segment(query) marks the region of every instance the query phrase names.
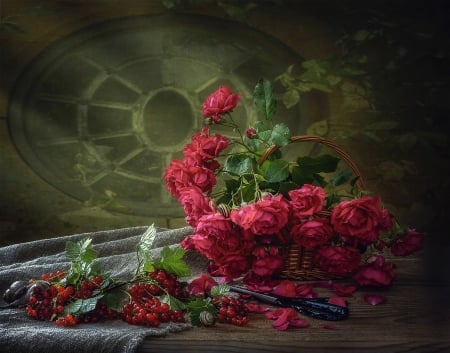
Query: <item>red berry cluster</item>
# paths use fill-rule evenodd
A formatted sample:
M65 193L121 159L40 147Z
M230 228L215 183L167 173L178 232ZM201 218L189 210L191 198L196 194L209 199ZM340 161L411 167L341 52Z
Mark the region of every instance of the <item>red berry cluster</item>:
M130 287L129 291L131 298L131 302L124 305L122 312L123 312L123 320L130 324L157 327L164 322L176 322L180 323L185 322L184 313L180 310L171 310L169 305L167 303L163 303L153 293L159 293L159 291L155 291L155 285L147 283L135 283Z
M58 295L58 291L55 286L51 285L46 290L39 286L34 286L32 295L30 296L28 304L26 308L28 315L35 319L43 321L48 321L55 315L61 314L64 310L64 306L59 302L56 299Z
M32 294L29 299L26 311L32 318L43 321L48 321L58 317L56 324L60 326L72 326L81 323L96 322L102 319L110 319L119 317L119 313L110 309L102 302L98 301L94 310L77 316L70 314L63 316L65 306L74 300L79 299L86 299L92 297L95 290L98 290L103 282L102 276L96 276L91 279L86 279L81 281L77 289L72 285L62 286L55 283L51 284L46 288L41 286L34 286ZM64 277L63 272L59 271L55 273L44 274L40 277L46 280L55 281Z
M103 282L103 280L102 276L96 276L91 279L85 279L81 281L79 285L79 289L74 293L74 297L78 299L86 299L91 297L95 294L93 292L100 289Z
M64 278L65 276L65 275L64 271L60 270L56 270L58 271L47 273L45 273L41 275L41 279L45 281L51 282L58 281Z
M148 274L150 279L151 279L157 282L153 284L150 284L151 288L150 292L154 295L160 295L165 293L169 294L174 297L180 299L186 299L190 296L186 288L182 283L178 281L177 275L172 273L168 274L165 270L160 269L156 269ZM155 286L156 287L160 290L156 290Z
M211 302L218 310L217 322L222 323L226 323L238 326L242 326L246 325L249 321L249 317L247 315L248 311L246 307L244 302L239 298L231 297L223 295L224 296L218 296L213 298Z

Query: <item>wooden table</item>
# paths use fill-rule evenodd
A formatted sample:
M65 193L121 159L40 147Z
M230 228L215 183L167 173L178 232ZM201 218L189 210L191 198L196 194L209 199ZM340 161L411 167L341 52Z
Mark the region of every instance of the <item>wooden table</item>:
M310 327L301 329L289 329L285 331L277 331L271 327L271 321L265 318L263 314L251 314L251 321L246 327L236 327L229 325L219 324L211 328L196 328L160 338L149 338L140 347L139 352L187 353L192 352L279 352L306 352L310 353L325 352L396 352L423 353L450 352L450 268L448 260L450 256L450 246L442 247L440 243L433 246L427 246L427 251L423 251L416 256L405 258L395 258L398 278L393 287L386 291L359 290L348 300L351 318L335 323L335 329L323 328L327 322L309 319ZM375 306L369 305L363 300L364 293L378 293L387 296L387 303Z

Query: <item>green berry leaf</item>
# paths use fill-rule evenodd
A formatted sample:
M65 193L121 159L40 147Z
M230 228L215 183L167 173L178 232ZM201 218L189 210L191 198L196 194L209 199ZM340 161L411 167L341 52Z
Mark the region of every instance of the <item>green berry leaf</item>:
M153 244L157 233L154 224L150 225L140 239L137 246L137 250L138 262L144 266L137 270L142 271L151 272L151 269L147 268L149 263L150 265L153 260L152 255L152 250L155 246Z
M75 243L71 241L66 242L66 253L69 258L74 262L82 262L89 263L98 257L98 252L92 248L92 239L87 238Z
M99 295L85 299L78 299L72 302L65 306L64 310L64 314L81 314L89 312L95 309L96 306L99 299L103 298L103 294Z
M211 288L211 296L219 296L224 295L224 294L229 292L230 290L230 286L226 284L218 284L220 285L216 285Z
M159 297L161 303L167 303L173 311L174 310L185 310L187 305L178 299L168 294L166 294Z
M126 291L121 288L116 288L111 290L104 294L103 301L110 309L118 311L122 311L124 305L130 302L130 296L127 291Z
M173 247L165 246L161 252L161 258L153 263L155 268L162 269L169 273L173 273L181 277L190 275L190 271L186 263L183 259L185 254L185 250L179 247Z
M215 306L211 303L211 298L208 298L204 299L195 299L190 301L187 305L187 306L189 313L189 317L192 324L192 325L197 326L201 326L202 324L200 320L200 313L204 311L210 312L210 313L214 315L214 317L217 317L217 310Z

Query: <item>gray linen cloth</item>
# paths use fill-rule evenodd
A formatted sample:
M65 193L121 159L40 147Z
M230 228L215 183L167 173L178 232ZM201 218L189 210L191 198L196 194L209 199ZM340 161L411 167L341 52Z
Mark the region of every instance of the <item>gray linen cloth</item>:
M23 308L0 309L0 352L31 352L35 353L48 352L80 353L85 352L107 353L114 352L128 353L135 351L146 336L161 336L190 328L190 324L163 324L157 328L130 325L120 320L110 320L89 324L81 324L67 328L58 327L54 322L43 322L29 318ZM42 273L48 273L59 269L67 270L71 263L65 254L65 245L68 240L78 241L90 236L95 249L99 251L99 260L103 269L114 274L120 278L131 278L136 269L137 263L136 248L142 234L146 231L147 227L128 228L52 238L7 246L0 249L0 291L2 295L12 282L19 280L27 280L31 278L39 278ZM184 237L192 233L192 228L185 227L172 230L158 229L153 245L155 257L165 244L177 246ZM206 268L206 259L189 251L185 257L194 277ZM0 299L0 304L6 304Z

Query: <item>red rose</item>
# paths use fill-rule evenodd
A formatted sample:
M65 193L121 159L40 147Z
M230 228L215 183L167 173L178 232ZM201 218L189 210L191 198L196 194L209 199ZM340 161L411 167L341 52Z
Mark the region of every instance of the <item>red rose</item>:
M209 136L209 130L205 128L199 133L193 135L192 139L192 143L186 145L183 150L184 156L188 159L192 159L196 164L213 169L218 167L218 164L213 162L213 159L219 156L220 152L228 147L228 138L222 135L218 134L213 136Z
M257 259L253 262L251 270L257 275L262 277L266 277L271 276L281 270L283 265L283 257L280 255L276 255L272 256L268 256L261 258Z
M229 219L218 213L206 215L200 218L194 235L190 237L189 242L185 241L184 244L190 248L194 247L198 252L204 255L213 262L215 270L226 275L231 278L241 275L249 270L250 255L253 248L253 234L243 234ZM239 259L239 263L233 264L233 259Z
M241 209L232 211L230 217L234 223L240 226L245 230L249 230L254 234L264 235L265 234L273 234L277 233L287 224L289 216L289 204L285 198L281 195L273 196L268 194L266 197L254 203L242 207Z
M256 246L253 250L252 254L255 258L252 265L252 272L259 276L264 277L270 276L278 272L282 269L283 263L283 257L280 253L278 247L274 246Z
M323 206L326 196L324 189L319 186L316 186L308 184L305 184L299 189L292 190L288 192L291 201L290 201L294 217L302 218L310 216L322 210Z
M396 277L394 272L395 264L386 262L385 261L384 257L380 255L376 255L368 259L369 264L361 266L353 276L353 279L361 286L368 286L383 287L390 286Z
M327 220L323 218L316 218L293 226L291 230L291 234L294 242L295 243L306 248L313 248L326 243L330 240L333 234L333 230Z
M237 105L240 99L240 94L233 94L229 86L220 86L219 89L206 98L202 106L202 115L205 117L211 117L214 123L218 123L223 119L222 115L228 112L233 110Z
M361 260L361 256L358 250L352 247L336 246L326 246L328 247L323 247L317 250L314 258L314 262L321 268L331 274L340 276L341 275L345 275L353 272L358 266Z
M204 192L210 192L217 181L214 172L210 169L197 165L192 165L189 160L172 160L164 174L164 178L167 188L173 196L179 198L179 190L185 187L192 186L197 186Z
M234 279L239 277L248 271L250 266L249 261L249 257L247 256L236 254L238 255L228 255L223 257L223 258L216 262L217 268L213 274L218 275L224 275L230 279Z
M340 233L344 239L349 241L351 237L355 237L361 243L367 245L374 242L378 237L380 232L380 228L383 217L381 210L381 200L377 197L367 196L349 201L341 201L333 210L331 216L331 222L336 232Z
M188 172L188 167L184 160L172 160L169 165L164 174L164 179L166 183L166 187L173 196L178 197L179 189L190 185L191 184L190 180L190 176Z
M207 196L205 196L201 189L195 186L191 186L179 189L178 200L184 209L186 216L186 220L189 225L195 228L197 225L198 221L203 215L208 214L214 213L214 209L211 207L210 200Z
M391 246L391 253L396 256L406 256L411 254L419 250L422 246L423 237L422 234L413 229L414 230L409 230L400 238L395 239Z

